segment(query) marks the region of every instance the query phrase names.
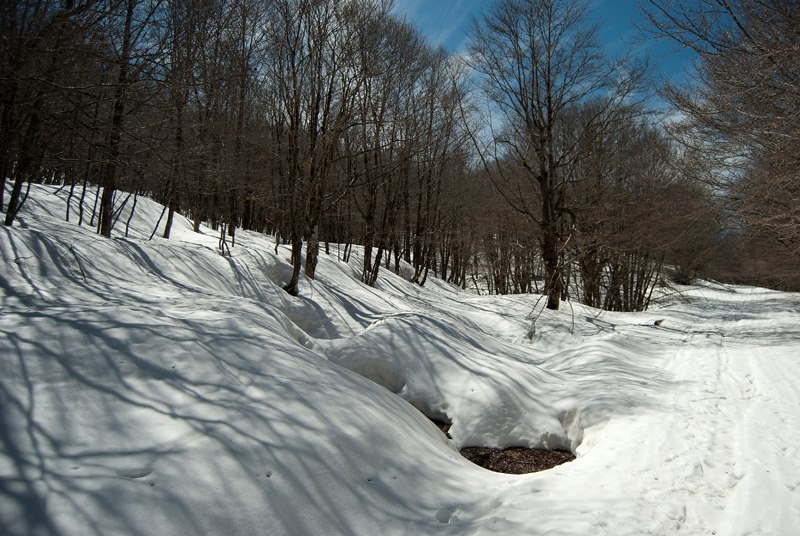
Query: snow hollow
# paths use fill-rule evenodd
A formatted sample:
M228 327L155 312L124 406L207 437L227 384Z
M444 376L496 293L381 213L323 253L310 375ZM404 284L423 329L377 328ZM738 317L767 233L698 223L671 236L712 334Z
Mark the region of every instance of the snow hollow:
M527 317L539 296L476 296L431 278L423 289L384 269L373 289L359 282L358 251L348 265L322 253L315 281L302 280L298 298L280 289L290 275L289 249L260 234L240 232L230 256L220 256L214 231L192 232L191 222L177 218L171 240L147 239L163 207L140 198L128 238L101 239L90 227L64 222L66 191L35 185L14 227L0 230L0 535L383 535L800 534L800 316L800 295L706 283L686 288L658 309L643 313L605 313L574 304L540 314L531 341ZM577 460L544 472L516 476L489 472L460 457L459 447L476 446L570 449ZM427 417L451 420L450 441Z

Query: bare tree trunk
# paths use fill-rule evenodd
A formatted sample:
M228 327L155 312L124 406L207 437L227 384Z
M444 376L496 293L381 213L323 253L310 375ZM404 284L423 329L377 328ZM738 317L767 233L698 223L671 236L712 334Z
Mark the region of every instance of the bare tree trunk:
M308 278L313 279L318 261L319 247L319 226L315 223L309 234L306 249L305 273Z
M105 237L110 238L113 225L113 201L116 190L116 174L119 154L126 95L129 83L128 76L132 43L132 20L137 0L126 0L126 16L124 25L122 47L119 62L117 81L115 89L113 111L109 141L108 160L108 165L102 178L103 191L101 201L100 224L100 234Z
M298 296L298 290L297 286L299 282L299 279L302 266L301 256L302 250L302 238L297 234L292 240L292 250L291 257L293 269L290 281L282 288L288 293L293 296Z

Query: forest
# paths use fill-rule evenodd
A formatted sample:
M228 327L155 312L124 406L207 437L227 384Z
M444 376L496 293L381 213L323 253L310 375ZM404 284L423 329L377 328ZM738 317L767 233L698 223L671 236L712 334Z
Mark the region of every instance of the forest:
M646 310L654 289L668 277L683 283L695 277L800 290L800 7L795 0L650 0L642 3L649 24L641 32L694 51L695 60L685 82L658 81L648 59L634 49L617 58L606 54L580 0L498 0L474 23L467 52L452 54L427 42L416 27L394 14L389 0L22 0L4 2L0 8L0 115L0 201L9 227L23 210L31 183L55 184L70 192L63 216L108 237L124 234L141 195L165 205L149 236L168 238L177 213L218 231L221 255L236 247L237 229L264 232L291 246L293 270L283 289L294 295L301 277L314 278L320 251L347 261L353 245L364 246L361 281L373 286L381 269L400 273L402 260L414 269L404 277L424 286L429 274L484 294L542 293L550 310L567 298L610 311ZM69 213L72 199L80 199L78 213Z

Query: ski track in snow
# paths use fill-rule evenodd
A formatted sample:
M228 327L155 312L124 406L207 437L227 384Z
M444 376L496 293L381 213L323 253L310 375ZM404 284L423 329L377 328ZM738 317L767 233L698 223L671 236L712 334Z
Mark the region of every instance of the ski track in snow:
M539 315L530 341L527 317L536 304L536 296L474 296L430 277L424 289L384 270L374 289L358 283L358 249L349 265L322 254L316 282L302 281L300 297L291 299L280 287L289 274L288 250L255 233L239 232L231 259L217 255L214 231L194 234L188 221L177 216L172 241L146 240L162 206L140 198L131 238L100 239L88 228L62 222L65 192L35 185L17 227L0 234L0 535L156 534L395 535L800 535L800 295L705 283L683 288L683 300L643 314L603 313L578 305ZM456 448L473 444L566 447L577 451L577 460L538 474L516 476L490 473L460 458ZM418 410L454 421L449 442Z

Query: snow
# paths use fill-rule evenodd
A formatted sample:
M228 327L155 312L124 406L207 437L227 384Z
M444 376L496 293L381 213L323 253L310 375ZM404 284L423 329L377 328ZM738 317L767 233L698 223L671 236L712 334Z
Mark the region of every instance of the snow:
M263 235L240 231L230 258L217 254L218 236L209 228L193 234L190 221L177 217L171 240L147 239L163 207L139 198L129 238L100 239L90 227L63 222L65 190L35 185L16 226L0 230L0 535L358 534L531 535L655 534L800 535L800 388L800 295L707 283L682 288L681 299L648 313L612 314L577 305L539 314L531 340L528 319L538 296L476 296L431 278L423 289L384 270L374 289L358 282L358 250L349 265L322 254L316 281L302 280L297 299L280 290L290 275L289 250ZM491 473L461 458L457 448L474 445L567 448L578 454L577 460L544 472L518 476ZM423 414L453 421L449 441Z

